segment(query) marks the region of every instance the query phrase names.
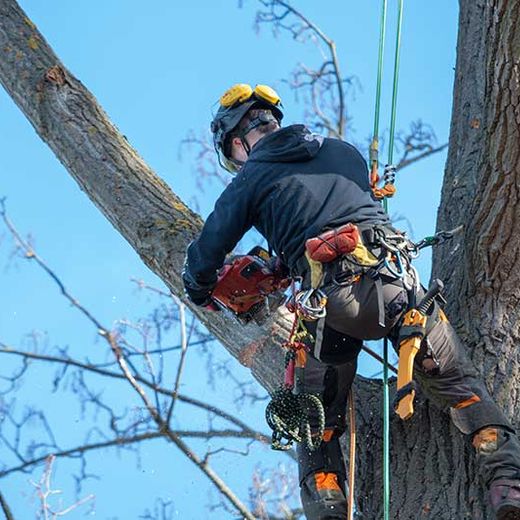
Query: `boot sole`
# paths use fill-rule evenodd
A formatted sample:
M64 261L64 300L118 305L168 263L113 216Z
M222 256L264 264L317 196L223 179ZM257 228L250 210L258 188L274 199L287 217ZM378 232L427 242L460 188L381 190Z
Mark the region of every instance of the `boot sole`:
M507 505L499 509L496 519L499 520L520 520L520 508L516 506L512 505L508 506Z

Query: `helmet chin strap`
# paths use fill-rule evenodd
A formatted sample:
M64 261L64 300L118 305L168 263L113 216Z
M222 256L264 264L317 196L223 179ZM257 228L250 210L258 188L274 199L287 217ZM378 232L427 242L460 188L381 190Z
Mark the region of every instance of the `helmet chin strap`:
M241 135L240 138L242 145L247 156L249 156L249 155L251 151L251 147L245 138L245 135Z
M251 120L249 124L245 127L239 135L242 145L245 151L248 157L251 151L251 147L244 137L249 133L260 126L266 125L272 122L279 124L278 119L268 110L259 113L258 116Z

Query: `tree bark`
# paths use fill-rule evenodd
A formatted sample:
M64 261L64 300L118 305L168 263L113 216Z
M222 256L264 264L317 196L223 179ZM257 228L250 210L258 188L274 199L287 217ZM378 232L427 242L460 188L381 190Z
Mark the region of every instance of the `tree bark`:
M491 393L516 427L520 427L520 352L518 348L520 315L520 207L518 203L520 182L520 0L460 0L459 30L449 150L437 223L437 230L448 230L464 224L463 236L434 249L432 276L445 280L448 316L467 347L468 353L483 376ZM415 416L407 423L394 422L392 430L392 489L391 518L408 519L427 518L447 520L488 520L493 518L484 489L476 472L473 449L468 441L433 404L426 402L417 406ZM367 474L363 465L360 494L367 504L361 503L364 518L381 518L379 487L374 488L371 483L380 481L379 473ZM378 431L370 417L363 421L367 444L361 443L359 457L362 465L379 447ZM366 414L377 414L378 406L369 399Z
M464 237L434 251L434 274L447 281L448 313L495 396L513 420L520 400L518 337L519 262L517 233L520 226L517 203L519 180L519 112L520 0L461 0L457 65L450 147L437 228L448 229L465 223ZM180 275L186 247L199 231L203 222L150 169L109 120L90 92L67 70L14 0L0 0L0 82L82 189L137 252L148 267L159 276L176 295L183 297ZM392 419L392 495L391 518L480 519L490 518L476 474L468 441L429 403L418 404L414 418L405 424ZM207 313L185 302L232 355L251 368L253 376L268 389L276 387L281 377L282 357L279 345L288 335L288 316L280 311L266 327L240 326L221 314ZM380 383L359 378L357 391L359 440L358 511L363 519L382 517L381 438L382 425Z

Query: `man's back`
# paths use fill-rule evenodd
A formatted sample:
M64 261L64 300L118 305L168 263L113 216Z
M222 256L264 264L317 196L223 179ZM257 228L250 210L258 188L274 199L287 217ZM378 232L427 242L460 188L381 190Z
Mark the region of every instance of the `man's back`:
M373 199L369 185L366 163L360 153L351 145L337 139L327 139L311 134L303 125L292 125L265 137L253 150L247 162L234 182L247 183L253 195L250 204L254 209L253 224L266 238L277 254L289 267L293 267L297 259L303 255L305 241L328 227L332 228L348 222L361 223L389 223L388 218L380 203Z
M216 281L216 272L223 264L225 255L231 251L245 232L253 226L257 228L283 262L291 269L295 268L297 260L303 255L306 240L327 228L336 227L347 222L373 224L389 223L389 219L379 202L374 199L369 185L367 166L361 154L351 145L339 140L325 138L312 134L302 125L292 125L266 136L254 147L246 163L217 201L214 210L207 220L200 236L188 249L188 258L191 274L200 282L212 284Z

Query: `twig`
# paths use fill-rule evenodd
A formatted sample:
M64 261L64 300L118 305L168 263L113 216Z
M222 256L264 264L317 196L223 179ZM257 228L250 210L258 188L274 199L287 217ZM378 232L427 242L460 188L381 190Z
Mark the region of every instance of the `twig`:
M0 490L0 505L5 516L5 520L14 520L14 518L5 498L1 492Z
M37 490L37 494L41 502L41 512L43 513L45 520L55 520L59 517L61 517L76 509L87 502L94 499L94 495L87 496L68 507L59 511L53 511L48 501L50 497L59 493L60 491L52 489L51 482L53 466L56 457L52 455L47 457L45 469L38 483L31 482Z
M187 341L185 307L181 302L179 306L180 322L181 344L182 346L181 355L178 368L172 397L169 409L167 415L166 423L169 424L172 417L180 386L180 382L185 364L188 344Z
M443 144L443 145L433 148L413 157L400 160L396 166L396 170L401 170L415 163L432 155L442 151L448 147L448 143Z

